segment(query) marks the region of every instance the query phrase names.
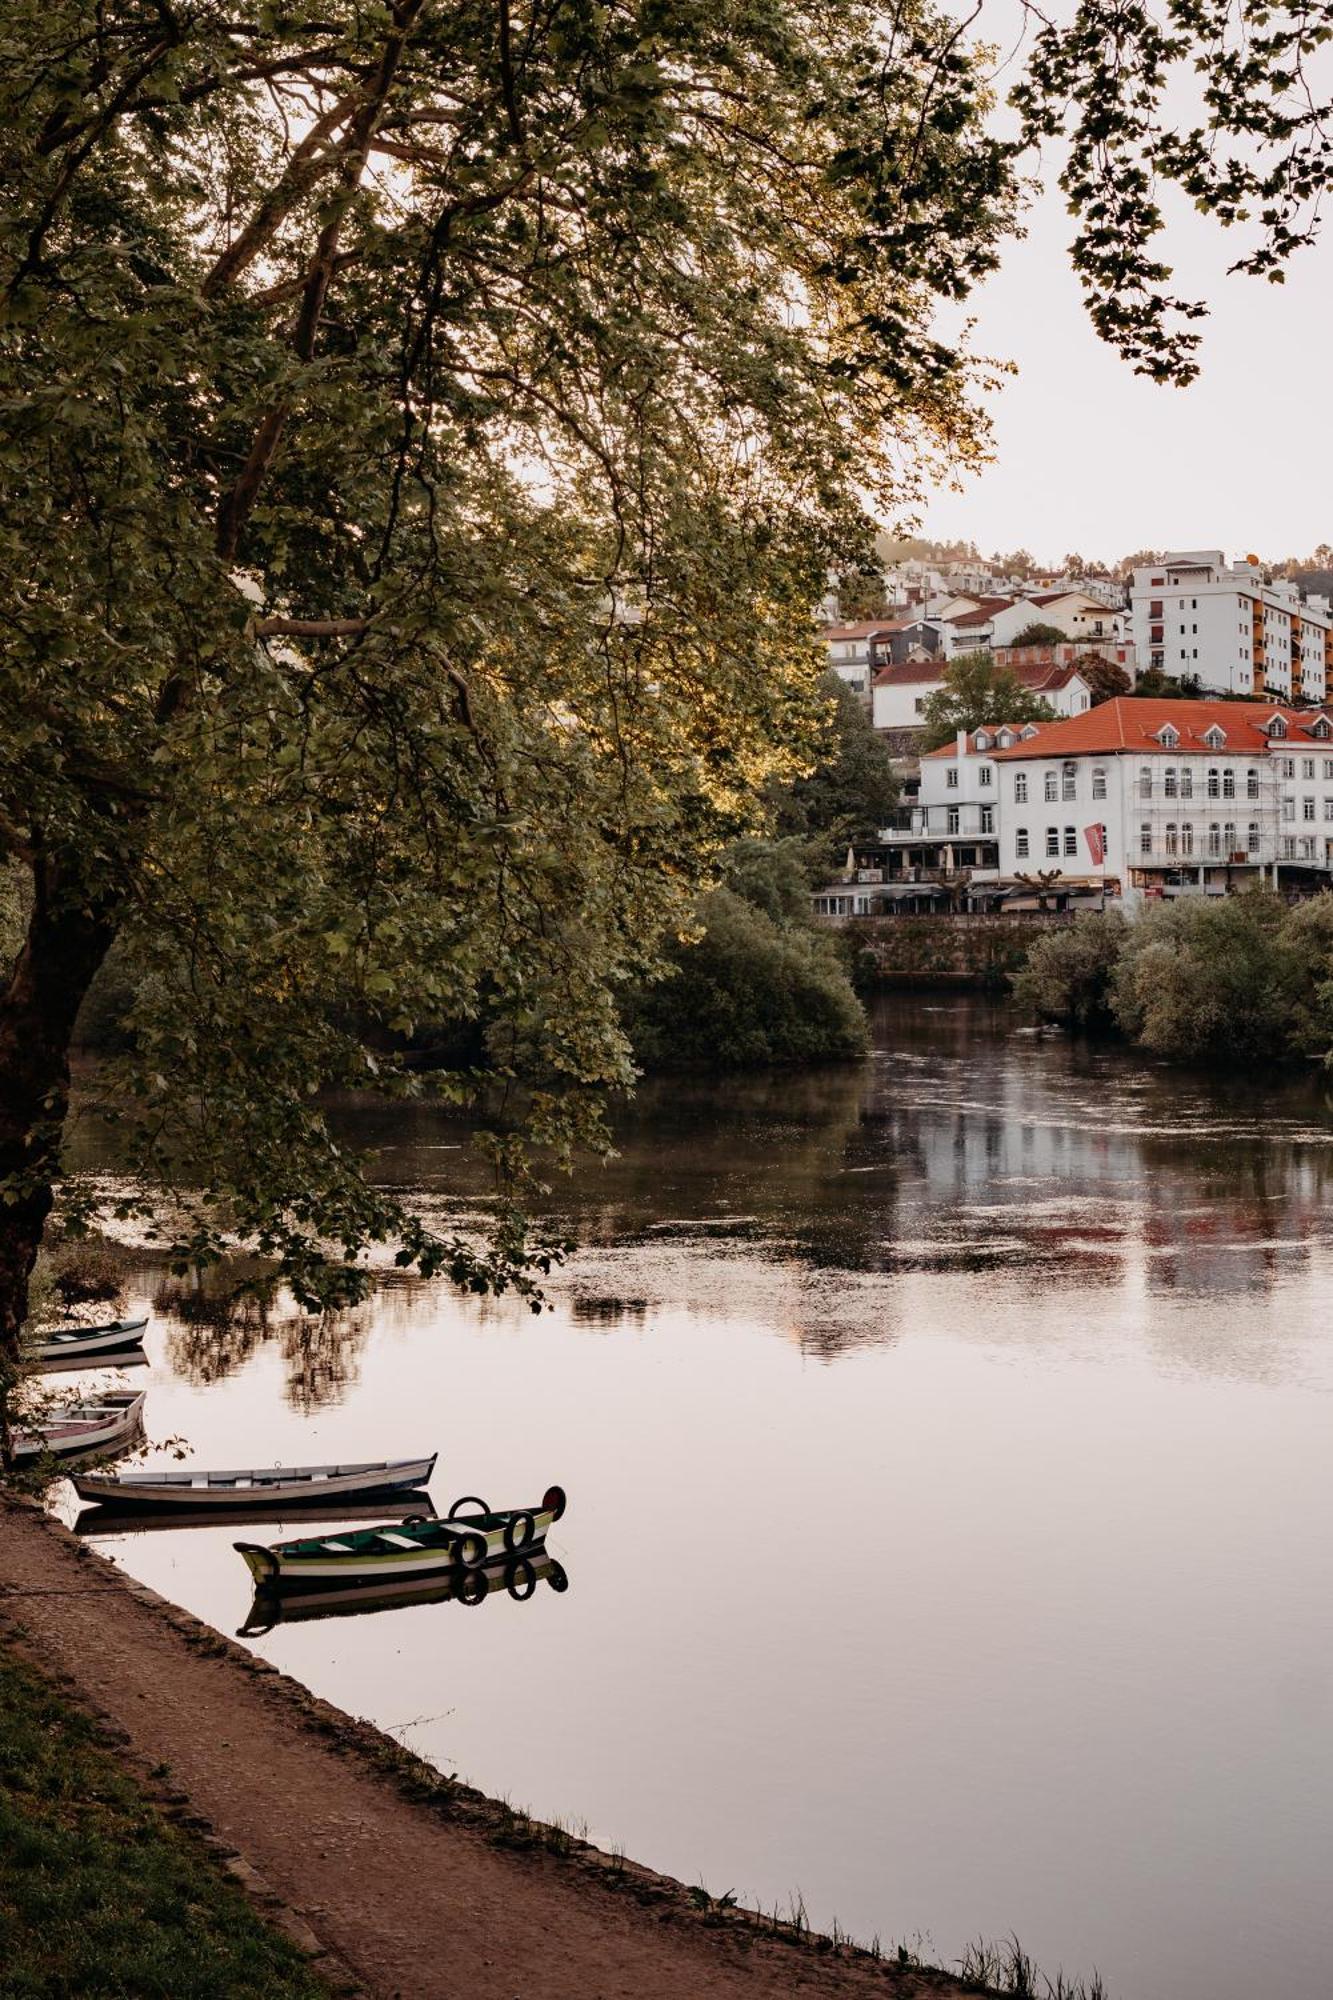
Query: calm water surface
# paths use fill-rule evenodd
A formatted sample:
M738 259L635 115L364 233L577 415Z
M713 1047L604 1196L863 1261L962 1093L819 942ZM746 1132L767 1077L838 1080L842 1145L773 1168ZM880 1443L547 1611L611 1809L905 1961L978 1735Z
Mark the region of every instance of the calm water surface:
M799 1893L813 1921L955 1957L972 1935L1016 1933L1048 1968L1100 1969L1120 2000L1307 2000L1333 1978L1333 1470L1329 1282L1333 1267L1333 1112L1318 1090L1275 1090L1263 1076L1208 1083L1027 1032L973 1002L902 1000L881 1009L874 1057L860 1068L805 1077L652 1087L622 1126L620 1158L560 1194L585 1246L555 1283L546 1315L403 1282L314 1335L280 1315L224 1336L144 1265L138 1291L152 1307L149 1431L184 1438L203 1464L442 1452L436 1502L466 1491L523 1504L558 1478L572 1501L552 1540L571 1588L285 1624L245 1642L334 1702L373 1719L439 1767L676 1874L772 1907ZM129 1571L225 1630L242 1626L252 1597L231 1528L129 1534L103 1544ZM416 1111L360 1123L382 1146L383 1171L441 1210L468 1184L453 1132Z

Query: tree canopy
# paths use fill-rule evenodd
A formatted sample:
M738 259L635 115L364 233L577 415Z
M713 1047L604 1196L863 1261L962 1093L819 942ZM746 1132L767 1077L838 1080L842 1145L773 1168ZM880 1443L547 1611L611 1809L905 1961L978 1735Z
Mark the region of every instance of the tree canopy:
M927 698L922 712L921 748L928 751L953 741L960 729L970 732L981 726L1056 719L1051 705L1024 686L1012 668L998 664L990 653L978 651L958 656L945 667L942 685Z
M1038 620L1023 628L1009 643L1014 647L1043 646L1068 643L1068 636L1062 628L1052 623Z
M118 1104L145 1187L167 1176L199 1191L174 1250L198 1259L238 1232L280 1263L307 1301L344 1296L369 1238L477 1286L524 1280L530 1252L520 1211L491 1253L429 1233L329 1141L319 1087L422 1088L392 1052L421 1020L471 1023L502 1098L503 1172L522 1174L515 1124L556 1153L590 1129L591 1092L632 1074L617 995L655 969L721 847L751 824L766 785L809 762L818 656L808 622L829 578L871 561L872 513L901 520L929 476L980 449L983 370L938 335L937 311L991 269L1020 204L1017 146L987 130L988 71L958 23L925 0L810 8L797 1L323 0L238 8L215 0L8 0L0 33L0 564L9 624L0 675L0 845L28 875L26 936L0 1003L0 1353L14 1351L33 1257L61 1174L70 1030L111 946L134 975ZM1250 268L1278 277L1326 173L1328 143L1299 93L1316 17L1281 5L1246 20L1167 0L1161 15L1082 0L1069 27L1043 29L1018 100L1031 143L1073 126L1067 182L1095 324L1138 366L1175 381L1192 373L1196 304L1174 300L1154 248L1153 175L1169 178L1227 223L1261 212ZM1160 112L1173 69L1201 53L1211 127L1174 135ZM480 1079L456 1069L436 1087L470 1103Z

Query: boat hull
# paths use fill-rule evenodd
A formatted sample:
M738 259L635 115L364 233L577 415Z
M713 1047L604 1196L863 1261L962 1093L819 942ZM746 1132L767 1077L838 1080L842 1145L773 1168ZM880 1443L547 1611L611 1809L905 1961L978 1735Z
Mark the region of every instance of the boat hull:
M454 1515L428 1523L405 1523L402 1531L367 1530L345 1536L316 1537L267 1547L248 1543L236 1543L259 1588L289 1592L326 1589L333 1585L376 1588L392 1582L428 1582L540 1552L551 1527L564 1511L564 1494L554 1487L539 1507L493 1515ZM523 1523L523 1540L516 1540L513 1524Z
M25 1358L35 1360L72 1359L114 1353L124 1349L139 1347L148 1322L146 1316L137 1320L111 1323L98 1328L61 1330L23 1349Z
M432 1478L438 1454L418 1459L316 1467L264 1468L247 1471L184 1472L167 1474L91 1475L73 1480L80 1498L115 1506L116 1512L218 1510L292 1507L336 1507L349 1501L424 1488Z
M113 1391L97 1399L45 1413L37 1427L17 1430L12 1443L15 1463L30 1462L48 1454L61 1459L106 1451L130 1439L140 1427L146 1392Z
M455 1601L471 1607L503 1592L520 1602L528 1601L542 1581L559 1594L568 1589L568 1578L561 1563L543 1551L534 1556L512 1559L503 1566L460 1572L435 1580L404 1580L375 1587L344 1586L288 1593L258 1588L245 1623L238 1631L238 1637L261 1636L279 1624L370 1614L380 1611Z

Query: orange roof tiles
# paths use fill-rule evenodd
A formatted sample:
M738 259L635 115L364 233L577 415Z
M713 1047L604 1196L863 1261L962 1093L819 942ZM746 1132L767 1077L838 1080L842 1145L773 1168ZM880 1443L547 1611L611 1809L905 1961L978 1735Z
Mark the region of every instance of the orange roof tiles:
M1283 741L1305 745L1318 740L1310 735L1310 726L1319 718L1321 710L1294 710L1277 705L1200 700L1117 697L1074 717L1041 725L1040 744L1017 745L991 754L1011 760L1023 756L1135 753L1206 752L1211 747L1203 742L1204 733L1215 726L1225 734L1224 752L1255 754L1268 749L1270 738L1260 724L1267 724L1275 714L1284 716L1289 733ZM1157 740L1157 733L1169 723L1178 731L1179 742L1169 747Z

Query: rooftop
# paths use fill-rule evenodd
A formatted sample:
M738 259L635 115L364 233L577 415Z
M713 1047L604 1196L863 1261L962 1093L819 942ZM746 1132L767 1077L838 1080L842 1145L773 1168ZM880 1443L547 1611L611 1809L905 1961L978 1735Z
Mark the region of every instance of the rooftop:
M1333 736L1333 725L1320 709L1300 710L1254 703L1121 696L1074 717L1040 726L1040 745L1018 745L991 754L1004 758L1132 752L1149 754L1204 753L1219 747L1233 754L1257 754L1268 749L1271 742L1307 745ZM1281 718L1286 732L1273 739L1269 732L1275 718ZM1221 731L1221 745L1209 744L1203 739L1210 730ZM1162 741L1161 731L1174 730L1175 740Z

